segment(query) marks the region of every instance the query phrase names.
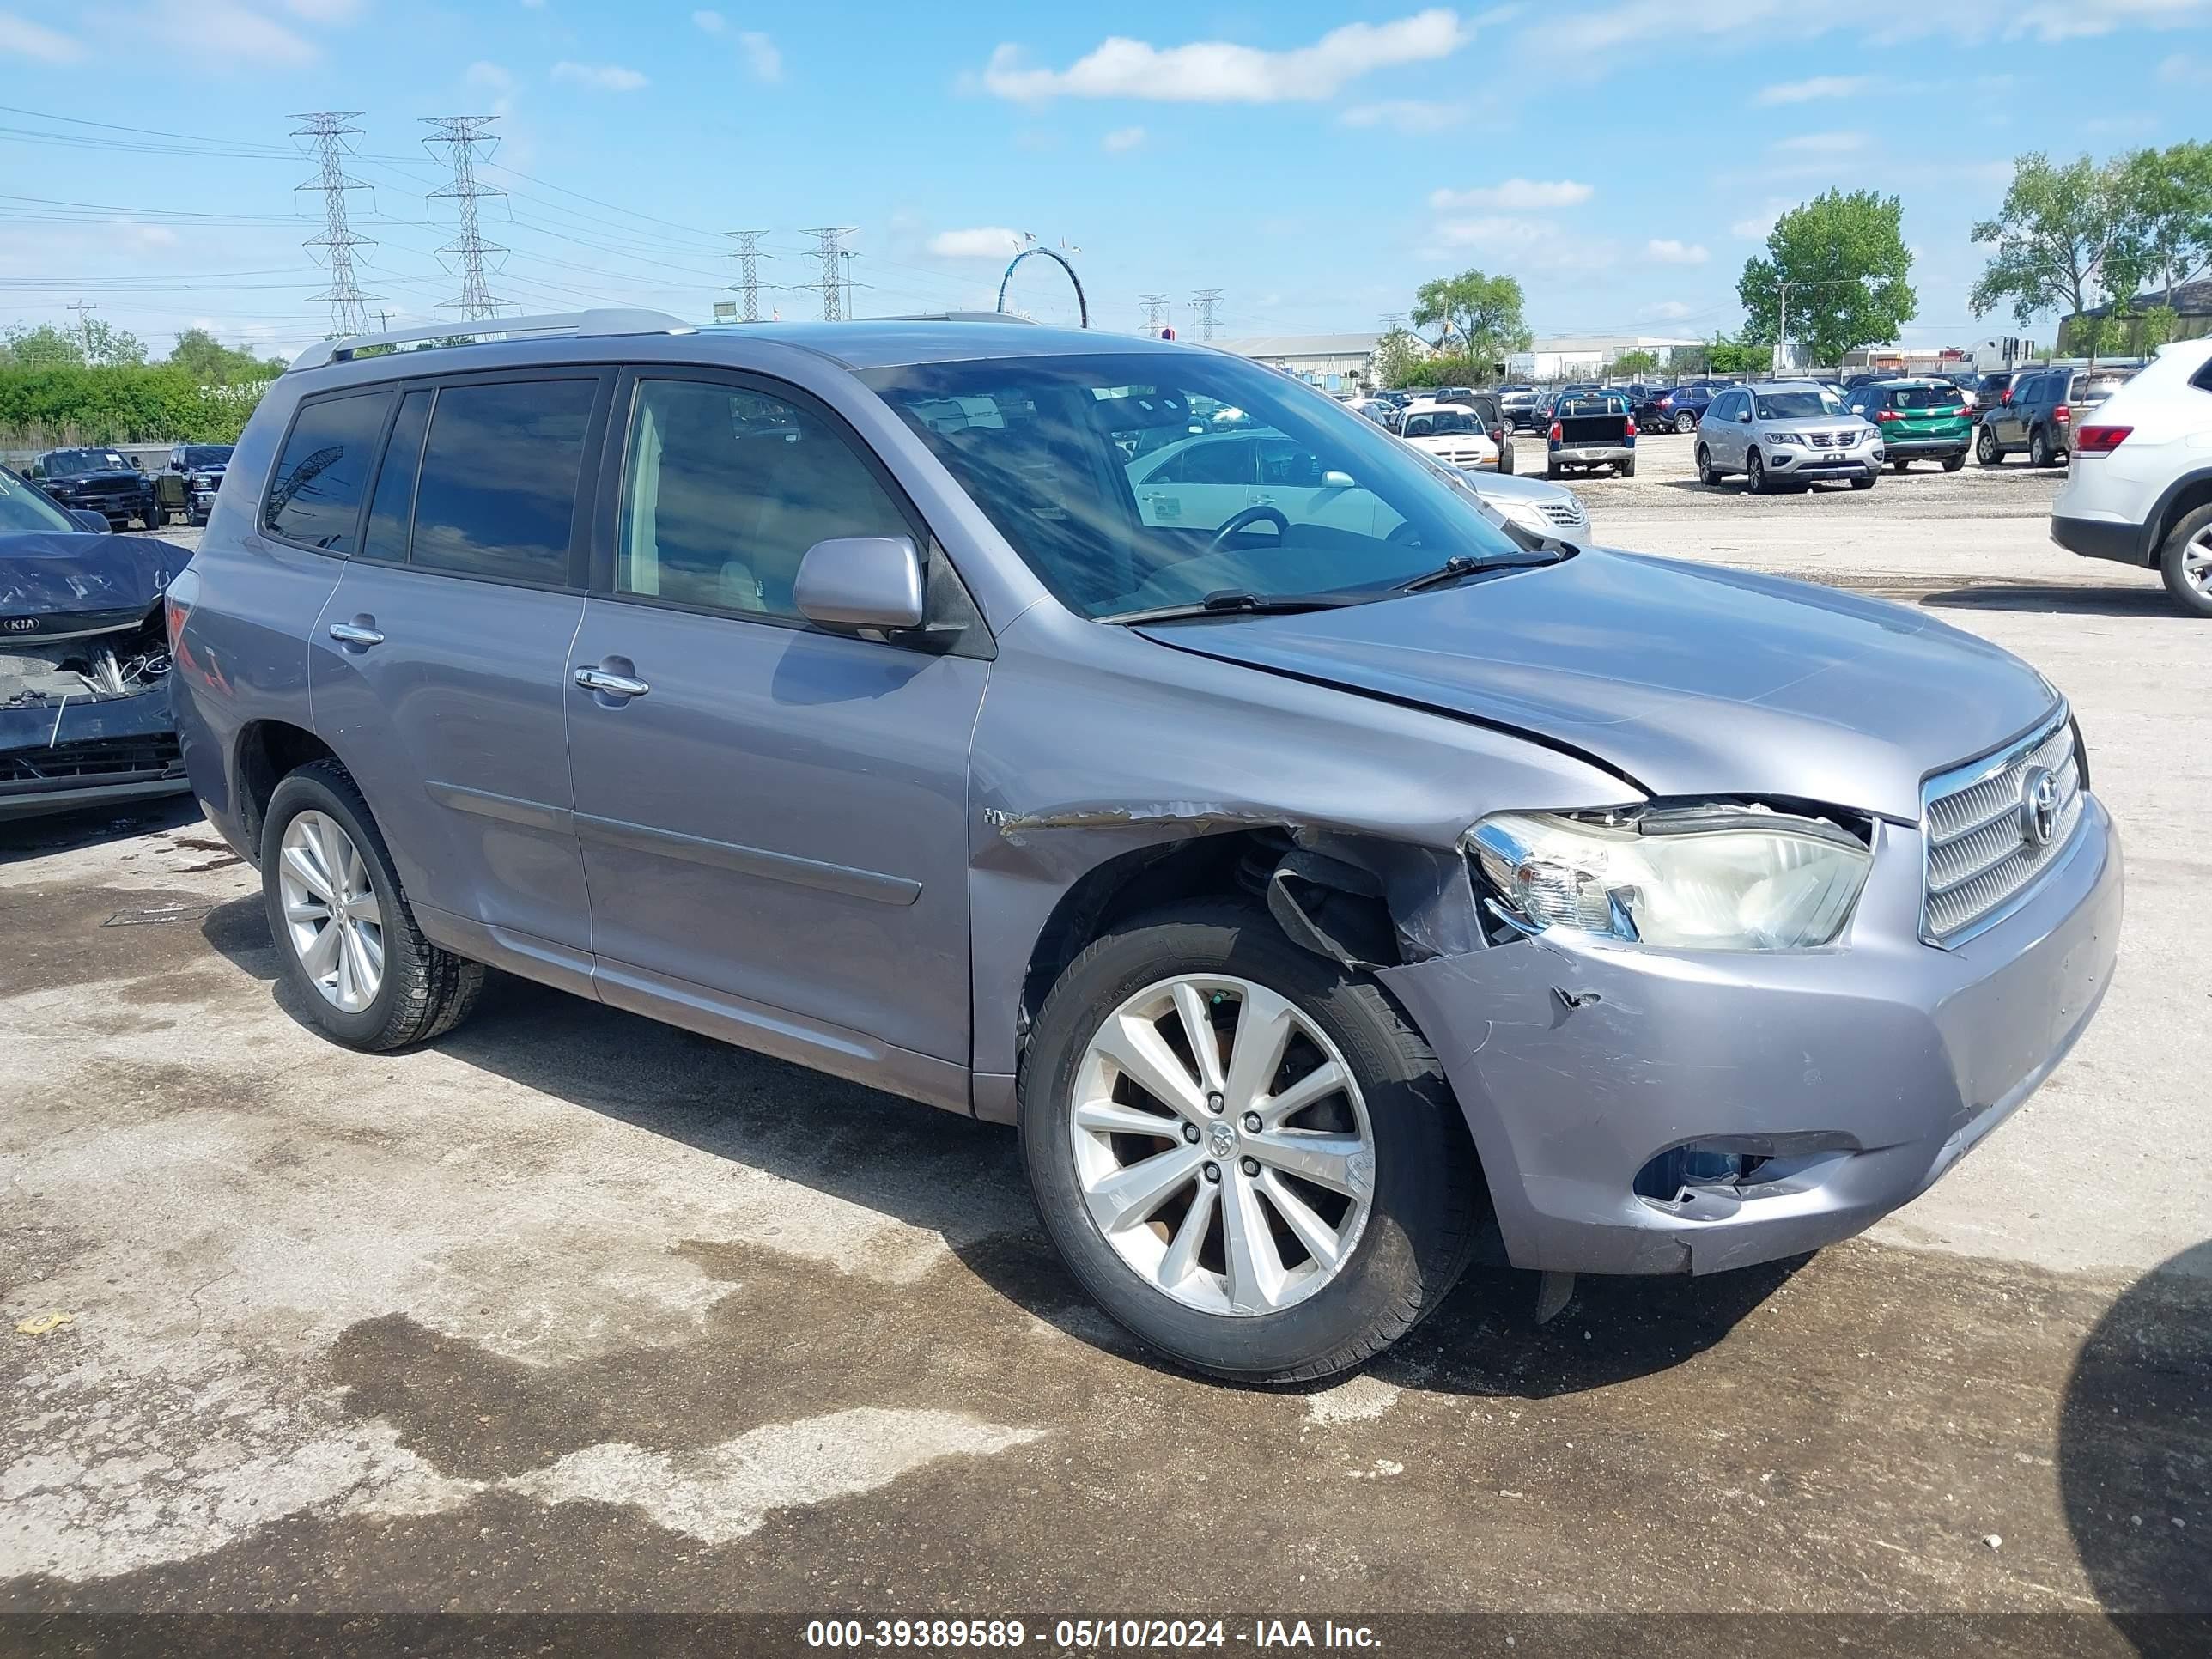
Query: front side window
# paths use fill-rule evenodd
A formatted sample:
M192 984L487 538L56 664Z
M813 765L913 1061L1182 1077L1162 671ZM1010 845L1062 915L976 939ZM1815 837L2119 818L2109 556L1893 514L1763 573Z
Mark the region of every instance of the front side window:
M558 586L568 580L572 526L589 417L598 384L593 378L444 386L437 391L416 493L409 562L415 566L505 580Z
M798 620L793 591L800 561L816 542L848 537L912 537L914 529L901 508L831 420L809 405L726 383L678 380L641 380L630 418L614 584L620 593Z
M1528 550L1498 527L1448 471L1352 413L1244 360L1173 350L982 360L881 368L861 377L908 423L1050 590L1073 611L1099 620L1202 602L1212 596L1385 598L1401 583L1455 557L1483 562L1527 558ZM1199 442L1232 418L1240 435L1257 440L1258 467L1234 484L1178 484L1156 477L1155 457L1165 448ZM1409 436L1422 420L1474 423L1465 410L1407 417Z
M394 395L389 387L319 400L301 405L279 458L262 514L263 528L283 539L348 556L356 551L359 510L376 447Z

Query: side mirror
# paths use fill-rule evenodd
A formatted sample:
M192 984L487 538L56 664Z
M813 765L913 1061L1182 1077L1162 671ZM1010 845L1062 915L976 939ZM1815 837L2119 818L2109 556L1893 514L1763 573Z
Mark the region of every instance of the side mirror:
M91 533L109 534L112 528L109 521L102 513L92 510L71 510L67 514L82 530Z
M803 556L794 583L795 606L807 620L827 626L900 630L920 627L924 618L924 593L921 557L909 538L835 538L817 543Z
M1328 489L1347 489L1356 488L1356 481L1351 474L1340 470L1329 469L1321 473L1320 486Z

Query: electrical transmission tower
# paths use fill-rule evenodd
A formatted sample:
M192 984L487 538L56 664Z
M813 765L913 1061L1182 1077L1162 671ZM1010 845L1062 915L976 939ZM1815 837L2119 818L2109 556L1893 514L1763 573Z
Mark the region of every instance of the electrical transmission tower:
M818 287L822 295L823 320L842 320L844 313L844 291L841 284L842 238L857 230L855 227L813 228L802 233L817 237L817 257L820 259L821 276L818 284L806 285Z
M331 277L326 289L312 299L330 304L331 337L343 337L368 331L365 301L374 296L362 293L355 272L355 249L374 245L373 240L355 234L349 223L347 192L367 187L343 172L344 140L364 131L351 124L361 112L324 112L294 115L304 124L290 136L313 139L319 170L318 176L296 186L299 191L319 191L322 195L326 226L320 234L308 239L303 246L321 251Z
M741 318L745 322L759 321L757 263L763 257L759 252L758 240L767 231L755 229L727 233L738 245L732 256L738 261L740 280L732 287L740 295Z
M476 174L478 146L496 143L485 131L495 116L425 118L438 135L422 141L434 154L441 146L447 149L453 178L450 185L431 193L433 198L451 197L457 204L459 232L454 240L436 251L442 257L451 256L462 282L461 295L443 305L459 311L465 319L476 321L495 318L503 301L490 292L485 274L486 256L506 253L505 246L484 240L480 233L477 204L482 198L502 195L506 192L479 182Z
M1381 320L1384 332L1395 332L1401 327L1405 320L1405 313L1393 312L1382 314Z
M1165 293L1152 293L1139 296L1146 314L1146 332L1150 337L1159 338L1165 329L1169 301Z
M1217 289L1197 290L1189 303L1198 314L1198 325L1201 340L1209 343L1212 340L1215 320L1215 306L1223 296L1224 291Z

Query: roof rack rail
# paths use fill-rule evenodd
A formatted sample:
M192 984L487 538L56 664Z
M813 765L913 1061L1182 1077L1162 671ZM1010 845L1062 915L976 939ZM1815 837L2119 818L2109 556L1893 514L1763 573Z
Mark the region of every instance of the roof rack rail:
M350 360L369 349L465 337L469 344L492 336L563 332L579 335L630 335L688 331L693 325L672 314L645 308L594 308L574 313L490 318L474 322L453 322L319 342L308 346L291 362L290 371L310 369Z
M927 322L933 321L1007 323L1034 325L1034 319L1014 313L977 310L947 310L944 311L895 314L860 319L855 320L878 322L903 321Z

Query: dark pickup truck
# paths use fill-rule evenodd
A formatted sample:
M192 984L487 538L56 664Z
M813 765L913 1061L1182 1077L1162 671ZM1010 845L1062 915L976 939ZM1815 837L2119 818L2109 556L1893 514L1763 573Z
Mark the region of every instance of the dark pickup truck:
M96 447L54 449L43 454L33 464L29 476L57 505L68 511L90 511L100 513L115 530L125 529L134 517L149 529L158 528L161 520L152 481L116 449Z
M1637 427L1626 399L1616 392L1563 394L1554 404L1547 439L1547 477L1556 479L1570 468L1585 471L1608 465L1618 477L1634 477Z

